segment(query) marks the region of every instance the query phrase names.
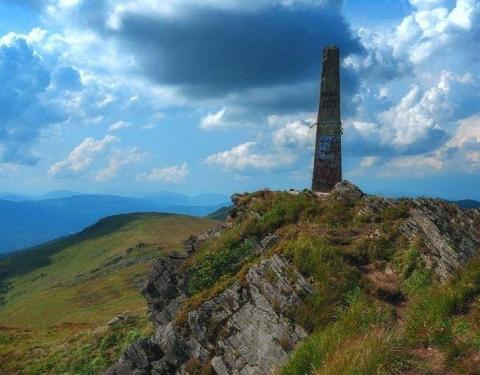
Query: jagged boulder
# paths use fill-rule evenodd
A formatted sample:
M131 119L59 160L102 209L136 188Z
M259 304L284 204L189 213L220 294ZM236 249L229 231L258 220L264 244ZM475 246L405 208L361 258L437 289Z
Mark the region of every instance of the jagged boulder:
M183 292L183 279L178 276L177 269L182 264L182 260L174 257L166 257L154 261L151 265L147 281L141 291L148 304L150 317L157 326L168 324L172 319L179 308L181 301L185 298Z
M301 296L312 293L312 289L305 279L281 257L274 256L253 267L247 273L245 283L232 286L215 298L206 302L198 309L191 311L188 316L188 325L196 341L213 354L211 364L217 374L269 374L288 359L288 353L294 345L306 336L305 331L288 316L302 301Z

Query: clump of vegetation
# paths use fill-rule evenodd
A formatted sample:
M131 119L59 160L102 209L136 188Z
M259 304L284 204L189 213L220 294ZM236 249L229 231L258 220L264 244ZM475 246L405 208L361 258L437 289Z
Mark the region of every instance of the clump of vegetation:
M470 262L468 266L464 268L458 277L445 285L434 284L430 286L426 285L422 288L417 288L409 308L406 329L406 334L408 339L413 342L442 347L451 350L455 342L454 321L457 314L465 314L472 307L471 305L480 294L480 259L477 258Z
M270 194L267 199L261 200L252 198L251 206L250 210L258 214L246 220L244 231L245 235L250 235L259 238L263 237L268 234L274 232L279 228L287 224L296 223L302 218L304 219L314 217L321 212L321 207L316 202L314 198L310 193L304 192L297 195L293 195L285 192Z
M346 303L347 297L351 291L358 287L360 278L359 273L352 267L345 263L343 253L340 249L330 245L320 238L311 236L301 236L294 240L286 241L281 248L283 252L302 273L314 281L315 292L313 296L306 298L305 302L295 314L295 318L299 324L308 330L313 331L331 321L337 314L339 309Z
M394 250L394 243L385 236L380 236L376 237L365 237L360 239L353 244L352 248L352 252L349 254L360 264L367 264L376 261L386 261L390 260L393 254Z
M195 265L190 270L188 286L188 292L192 294L210 287L223 276L227 276L239 270L243 262L251 257L254 253L257 243L254 239L250 238L239 242L227 241L222 248L217 251L208 252L204 252Z
M347 373L369 374L376 373L382 366L386 372L388 363L392 364L398 362L395 354L398 344L389 332L389 328L394 319L394 315L391 310L384 305L376 303L369 299L358 289L350 295L349 304L341 314L338 320L324 329L316 331L300 344L287 364L282 370L282 375L290 375ZM365 344L373 344L366 348ZM355 373L348 370L354 369Z
M278 229L289 224L297 223L301 220L313 217L318 213L319 207L311 193L306 192L295 195L284 192L278 193L267 191L261 191L253 194L242 196L236 205L244 209L244 211L233 228L224 231L220 237L208 241L185 263L184 270L189 272L188 292L193 295L209 288L222 278L230 276L241 269L243 265L255 256L255 251L259 245L259 241L267 235L273 233Z

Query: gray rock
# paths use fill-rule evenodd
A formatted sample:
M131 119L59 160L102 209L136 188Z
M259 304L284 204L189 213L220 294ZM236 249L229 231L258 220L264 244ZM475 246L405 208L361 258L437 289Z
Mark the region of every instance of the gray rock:
M290 311L302 302L301 295L313 293L309 283L281 257L276 255L249 269L247 274L245 285L236 284L211 300L204 303L201 307L190 312L188 316L189 329L194 338L212 353L216 353L216 357L212 362L213 369L220 374L270 374L288 359L288 351L306 335L305 331L288 317Z
M118 362L108 369L105 373L105 375L118 375L143 374L150 374L151 363L160 358L162 354L159 347L153 343L148 339L142 339L128 347L122 355Z
M182 259L166 258L155 260L151 265L147 281L141 291L147 301L151 318L158 325L165 325L171 320L179 307L179 303L176 299L182 294L182 281L177 274L177 267L182 263Z
M192 358L205 366L210 360L213 370L218 374L249 374L256 375L271 374L288 359L288 354L299 341L306 337L306 332L291 319L292 310L302 303L302 297L312 293L312 289L308 281L282 257L275 255L251 267L247 274L243 283L236 283L215 297L188 313L186 327L181 328L176 326L173 321L166 324L159 324L153 339L138 342L127 349L120 360L107 371L107 375L121 375L138 370L153 374L185 374L188 361ZM168 266L161 262L163 268L153 267L152 282L164 281L168 284L175 279ZM161 288L156 284L155 290L160 293L165 292L169 293L172 286L166 285ZM173 302L155 295L155 301L163 300L167 305Z
M337 183L334 187L331 193L338 199L341 199L349 202L353 202L358 200L364 197L365 195L357 186L346 180L344 180Z
M274 235L269 235L262 239L261 244L262 248L265 250L272 247L278 243L280 239L278 236Z
M403 230L406 235L411 238L420 237L424 243L426 249L422 254L427 264L438 276L443 281L448 280L457 269L464 264L472 257L480 252L480 217L479 211L473 210L466 210L439 200L420 198L413 201L415 206L410 212L410 217L406 219Z

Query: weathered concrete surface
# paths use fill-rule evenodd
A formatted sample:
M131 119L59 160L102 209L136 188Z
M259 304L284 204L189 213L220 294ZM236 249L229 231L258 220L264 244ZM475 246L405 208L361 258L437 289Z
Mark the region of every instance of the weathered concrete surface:
M320 100L317 121L317 127L312 184L312 190L316 192L329 192L336 184L342 180L341 135L342 131L340 107L340 52L338 47L331 46L324 49L323 58L323 65L320 94Z

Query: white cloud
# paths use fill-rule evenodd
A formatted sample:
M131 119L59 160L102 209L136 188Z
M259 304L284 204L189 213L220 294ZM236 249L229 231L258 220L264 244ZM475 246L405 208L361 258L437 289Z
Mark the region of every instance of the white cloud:
M244 111L235 110L227 107L225 107L220 110L216 112L209 113L201 119L200 124L200 128L205 130L224 129L228 129L236 127L245 127L255 125L248 118L248 114Z
M442 170L444 166L444 162L440 160L434 156L417 155L413 156L408 156L395 158L388 162L385 169L387 171L395 172L392 170L402 170L403 172L408 174L418 172L423 173L429 171L438 171Z
M12 163L0 163L0 177L6 176L10 176L15 173L18 172L19 168L20 167L16 164Z
M55 176L65 172L72 173L77 173L85 171L95 160L97 156L111 144L118 141L118 137L108 135L99 141L91 137L87 138L73 149L70 153L67 158L50 166L49 173L50 176Z
M142 130L151 130L156 128L156 125L151 123L149 123L141 127Z
M113 132L130 127L130 124L124 121L118 121L116 122L110 126L108 130L109 132Z
M368 156L363 158L360 164L361 167L368 168L374 166L378 163L379 159L379 157L375 156Z
M435 8L442 5L446 1L442 0L410 0L410 3L415 7L419 9L430 9Z
M249 168L267 170L290 165L296 160L295 156L287 153L261 153L256 151L257 143L255 142L246 142L248 143L241 144L227 151L217 153L209 156L206 160L206 164L219 166L227 170L244 170Z
M480 144L480 115L476 115L469 118L464 119L460 122L457 130L455 135L447 142L446 147L449 148L459 148L469 144Z
M142 160L143 156L141 152L136 147L129 149L125 150L121 150L117 149L113 150L109 156L108 163L106 167L96 173L95 178L98 181L107 181L111 180L117 176L119 171L124 167L138 162Z
M275 115L269 116L267 121L270 126L263 132L257 133L256 141L245 142L230 149L225 151L213 154L207 157L205 161L208 165L220 167L227 171L237 171L260 170L266 171L273 170L284 170L292 167L292 165L307 155L310 157L313 151L316 127L311 128L310 114L304 114L307 119L299 119L297 115L295 121L292 116L279 116Z
M397 29L395 36L391 39L396 55L408 54L410 60L415 63L422 62L436 53L444 53L452 48L465 48L470 45L470 51L466 51L462 56L476 54L471 42L475 43L472 33L480 18L480 7L477 0L457 0L453 9L449 9L449 1L432 1L414 0L413 5L420 6L418 10L404 19Z
M210 113L201 119L200 128L205 129L219 128L226 127L227 124L224 119L227 108L224 108L219 111L215 113Z
M174 183L176 184L181 183L185 180L189 173L188 163L184 162L180 165L176 165L168 167L162 168L155 168L148 174L144 174L139 176L139 180L144 181L158 181L168 183Z
M361 138L365 152L369 152L366 147L374 148L383 154L388 149L391 155L403 152L422 154L440 147L448 138L448 134L456 121L456 117L469 110L458 100L469 92L474 91L476 84L469 74L457 75L449 71L442 71L437 79L430 88L425 89L416 84L412 86L406 94L398 102L382 112L376 112L371 103L366 107L362 109L362 113L369 121L360 120L356 118L349 118L345 120L346 128L345 132L347 141L355 143Z
M469 152L471 153L467 153L467 159L476 165L480 165L480 152Z
M284 127L278 130L273 133L273 142L275 146L282 147L286 147L298 149L312 149L314 145L315 132L316 128L314 127L310 128L310 123L306 121L302 120L298 120L291 122L287 123Z

